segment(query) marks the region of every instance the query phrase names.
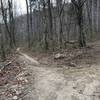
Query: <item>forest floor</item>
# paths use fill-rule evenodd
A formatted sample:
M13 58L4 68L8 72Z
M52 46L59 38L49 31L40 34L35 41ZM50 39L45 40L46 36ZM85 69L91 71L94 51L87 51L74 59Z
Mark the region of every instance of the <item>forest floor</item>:
M7 68L5 71L7 73L0 72L0 100L100 100L100 42L98 42L90 44L90 47L78 49L71 49L67 50L57 51L53 53L40 53L19 52L14 62L14 66L13 66L13 64L9 65L13 67L11 67L10 72ZM8 80L8 76L6 81L4 81L6 74L10 76L14 74L14 76ZM55 56L60 55L57 57Z

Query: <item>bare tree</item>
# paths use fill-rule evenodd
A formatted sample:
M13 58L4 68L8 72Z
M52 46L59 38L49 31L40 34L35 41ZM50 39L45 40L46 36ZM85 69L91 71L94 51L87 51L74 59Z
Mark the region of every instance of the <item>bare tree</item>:
M27 28L28 40L28 46L30 49L31 45L30 34L29 27L29 23L30 25L29 20L29 11L28 0L26 0L26 4L27 12Z
M79 46L81 47L85 47L86 46L86 42L85 35L83 31L83 9L84 3L87 1L85 0L71 0L71 1L75 7L76 11L77 18L79 29Z
M61 49L63 43L62 43L64 39L63 36L63 21L64 17L63 19L64 15L63 17L64 10L65 0L64 1L62 0L56 0L57 6L57 10L58 14L57 15L59 19L59 28L60 26L59 31L59 45Z
M48 39L47 26L47 22L46 9L46 4L45 0L42 1L43 9L43 13L44 17L43 20L45 28L44 31L44 44L45 42L44 46L47 51L49 49L48 44L48 40L46 39Z
M53 29L52 18L52 14L51 5L51 1L49 0L47 1L48 7L48 15L49 27L49 31L51 42L53 39Z
M6 59L6 55L5 51L4 44L3 34L1 30L1 23L0 25L0 47L1 53L1 57L3 61Z
M10 31L12 43L15 48L16 45L15 32L15 24L13 10L13 0L8 0L8 4L9 14L9 19Z
M10 47L13 48L16 46L15 38L15 34L14 29L15 31L14 23L15 25L14 21L13 12L13 7L12 0L10 0L12 1L8 0L8 6L6 7L5 8L2 0L0 1L1 5L1 8L3 20L5 24L6 29L9 37ZM8 21L7 20L9 20L9 24ZM9 19L8 17L9 14ZM8 12L9 12L9 13L8 14Z

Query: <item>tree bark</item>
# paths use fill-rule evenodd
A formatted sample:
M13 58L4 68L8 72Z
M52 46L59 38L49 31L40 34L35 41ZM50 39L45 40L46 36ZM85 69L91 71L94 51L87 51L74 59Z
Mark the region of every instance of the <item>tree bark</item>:
M29 24L29 9L28 4L28 0L26 0L26 4L27 12L27 33L28 37L27 35L28 39L28 46L30 49L31 45L30 37Z

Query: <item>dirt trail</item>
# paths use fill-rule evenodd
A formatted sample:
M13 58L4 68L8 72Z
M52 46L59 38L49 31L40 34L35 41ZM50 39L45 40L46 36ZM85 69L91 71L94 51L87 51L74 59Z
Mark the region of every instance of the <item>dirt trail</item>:
M74 68L67 70L64 68L57 68L43 67L43 66L39 64L40 63L26 54L22 53L21 57L20 55L20 60L24 62L26 65L26 70L31 74L30 78L31 82L29 85L29 90L30 90L28 94L24 97L24 100L100 100L100 69L99 65L93 65L92 67L79 69Z

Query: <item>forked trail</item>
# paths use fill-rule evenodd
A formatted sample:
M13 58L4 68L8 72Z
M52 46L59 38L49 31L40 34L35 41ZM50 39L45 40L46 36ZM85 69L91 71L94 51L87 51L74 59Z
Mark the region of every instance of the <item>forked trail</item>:
M51 67L45 67L42 65L37 61L33 58L24 53L23 52L21 56L20 54L20 60L24 62L26 66L26 71L27 69L31 76L30 77L31 83L29 85L29 89L28 93L24 98L24 100L100 100L100 65L92 65L91 67L87 68L85 67L81 69L73 68L68 70L63 68Z

